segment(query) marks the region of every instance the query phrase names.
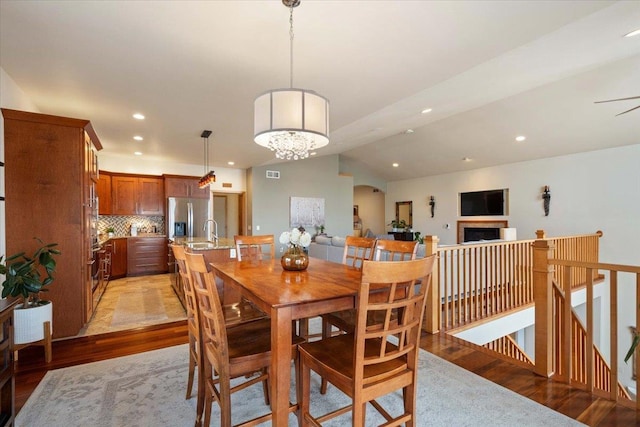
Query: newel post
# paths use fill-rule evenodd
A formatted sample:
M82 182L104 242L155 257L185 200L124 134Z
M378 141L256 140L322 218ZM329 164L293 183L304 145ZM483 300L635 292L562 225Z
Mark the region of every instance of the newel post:
M552 241L544 240L545 236L543 231L537 230L537 239L533 244L533 286L535 309L535 373L549 378L554 372L554 356L553 305L553 282L554 266L547 261L553 257L554 245Z
M431 286L427 295L426 296L426 304L423 325L423 331L434 334L438 332L440 328L440 316L441 312L439 276L438 272L439 268L439 260L436 258L433 270ZM438 255L438 244L439 240L437 236L428 235L423 238L425 249L425 258L434 254Z

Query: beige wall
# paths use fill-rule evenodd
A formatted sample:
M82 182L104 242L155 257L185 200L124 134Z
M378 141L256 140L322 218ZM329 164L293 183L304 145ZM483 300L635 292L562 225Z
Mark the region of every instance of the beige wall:
M367 229L371 230L373 234L385 234L387 230L385 222L385 193L373 187L361 185L354 187L354 205L358 205L360 219L362 220L362 228L363 236Z

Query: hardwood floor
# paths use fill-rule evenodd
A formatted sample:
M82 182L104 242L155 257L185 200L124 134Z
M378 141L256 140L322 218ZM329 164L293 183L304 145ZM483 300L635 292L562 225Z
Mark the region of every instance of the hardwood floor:
M599 398L594 398L589 394L566 385L537 376L529 369L491 354L486 350L445 334L430 335L424 333L420 343L422 348L440 357L524 396L588 425L601 427L610 426L640 426L640 414L636 411ZM53 343L53 361L47 365L44 361L44 355L41 347L26 348L20 352L20 357L16 364L16 411L20 410L39 382L49 370L102 360L187 343L186 320L170 323L143 327L132 330L116 332L57 341Z

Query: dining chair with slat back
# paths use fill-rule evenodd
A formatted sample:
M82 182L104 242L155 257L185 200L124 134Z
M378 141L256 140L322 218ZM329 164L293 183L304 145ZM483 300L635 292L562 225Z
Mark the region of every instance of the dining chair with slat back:
M382 239L375 241L374 249L370 252L371 256L370 260L381 261L394 260L399 261L414 260L416 256L418 241L404 241L386 240ZM350 309L323 315L322 334L323 339L330 337L334 334L333 327L337 328L339 332L352 333L355 331L356 319L357 314L355 309ZM320 390L321 394L325 394L327 387L327 381L322 377ZM394 311L393 318L397 315Z
M381 239L376 242L374 257L373 259L377 261L398 261L415 260L418 246L418 241L410 241L388 240Z
M372 259L376 242L376 238L371 238L351 236L347 236L345 239L345 247L344 247L342 263L348 265L358 268L361 268L363 261Z
M273 235L260 235L256 236L236 235L234 238L238 261L245 259L263 260L267 256L271 259L275 259L275 240Z
M226 327L221 301L216 288L214 273L207 270L203 255L186 253L186 262L192 277L200 316L202 360L202 368L204 395L204 426L209 426L211 422L211 406L214 400L219 404L221 416L220 425L224 427L231 427L231 394L259 382L263 384L265 404L269 406L268 381L268 371L271 361L271 331L269 318L241 324L231 328ZM272 418L271 412L238 425L254 425L268 421ZM297 366L297 347L303 340L294 335L291 353ZM246 380L231 387L231 380L238 378ZM295 412L298 407L292 404L290 411ZM202 411L196 415L198 420L202 419Z
M301 391L300 414L305 423L317 423L320 417L323 422L351 410L353 426L365 426L365 406L368 401L388 421L388 425L420 425L420 420L416 419L416 400L419 342L420 331L425 309L426 295L430 287L435 255L417 260L386 262L363 261L361 285L357 298L357 319L355 332L336 336L319 341L300 344ZM310 373L312 369L351 398L351 404L321 417L310 415ZM402 393L404 413L395 417L391 416L375 399L400 389ZM392 312L397 309L399 314L396 321L391 321Z
M363 261L372 259L376 240L375 238L371 238L351 236L346 236L343 253L342 264L348 265L357 268L361 268ZM309 319L300 319L299 334L307 340L319 337L327 337L331 332L333 315L330 313L322 316L322 332L319 334L309 334ZM340 322L339 317L336 322ZM340 323L336 325L338 328Z
M189 366L186 399L190 398L192 394L195 372L196 368L202 368L202 353L200 349L200 343L202 338L198 312L199 308L194 288L192 276L186 261L186 254L184 246L173 244L171 247L176 261L184 292L187 315L187 321L189 340ZM222 306L226 327L230 327L265 318L265 314L248 302L240 302ZM197 388L197 402L198 414L201 414L204 402L204 391L201 386ZM204 258L193 260L202 268L207 269Z
M171 248L178 267L178 272L180 276L184 291L187 316L187 321L189 340L189 370L186 397L187 400L191 397L194 379L194 375L196 367L200 366L200 357L199 344L201 339L200 334L199 322L199 317L197 313L198 307L197 302L189 276L187 267L184 247L181 245L172 244ZM198 400L198 406L200 406L200 400Z

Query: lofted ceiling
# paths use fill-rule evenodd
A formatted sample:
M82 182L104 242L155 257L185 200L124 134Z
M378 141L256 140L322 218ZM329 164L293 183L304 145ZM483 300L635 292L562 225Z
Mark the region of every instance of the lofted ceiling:
M640 143L640 109L615 117L640 103L639 99L599 104L594 101L640 96L640 36L625 38L625 34L640 28L640 1L346 1L304 0L294 11L294 86L314 90L330 99L330 145L317 151L318 156L338 153L365 166L385 180L404 179ZM210 163L217 167L249 168L275 162L273 153L253 143L253 101L259 93L289 85L289 13L279 0L223 1L0 1L0 65L43 113L90 119L104 146L104 154L128 156L140 150L147 159L203 165L202 129L212 129ZM134 112L144 113L147 119L138 122L131 117ZM517 135L526 135L525 142L515 142ZM133 135L143 135L144 141L133 141Z

